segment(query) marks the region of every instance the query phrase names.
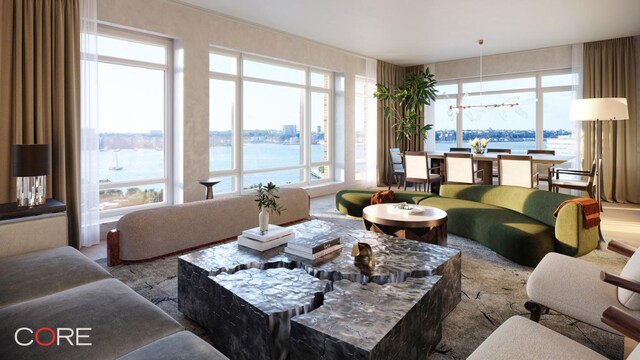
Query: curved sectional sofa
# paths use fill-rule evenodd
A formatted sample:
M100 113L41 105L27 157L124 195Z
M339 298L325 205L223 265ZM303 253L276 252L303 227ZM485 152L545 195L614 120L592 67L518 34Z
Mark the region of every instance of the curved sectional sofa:
M562 207L556 219L553 214L560 204L576 197L559 193L509 186L479 185L441 185L440 196L434 194L421 192L396 192L396 200L439 208L448 212L448 232L478 241L506 258L523 265L534 267L548 252L556 252L575 257L585 255L597 247L598 239L597 227L584 230L581 205L570 203ZM368 205L371 195L377 190L354 189L341 191L336 194L336 208L347 215L361 217L362 209Z

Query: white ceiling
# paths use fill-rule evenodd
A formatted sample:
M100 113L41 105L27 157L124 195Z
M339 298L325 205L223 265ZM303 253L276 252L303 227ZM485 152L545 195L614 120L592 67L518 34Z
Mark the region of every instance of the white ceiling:
M487 55L607 39L640 34L640 0L352 0L174 0L309 39L370 57L401 65L419 64L478 56L480 51L477 40L484 38L483 54Z

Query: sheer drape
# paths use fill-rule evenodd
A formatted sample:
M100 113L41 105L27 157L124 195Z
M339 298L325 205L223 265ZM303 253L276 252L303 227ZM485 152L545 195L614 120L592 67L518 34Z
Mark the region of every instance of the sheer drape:
M79 184L80 60L79 37L80 31L79 0L30 1L14 0L2 0L0 13L0 202L15 201L15 180L10 173L10 144L30 144L35 143L51 145L51 169L47 183L47 194L66 203L69 222L69 243L78 247L79 231L78 221L79 205Z
M99 152L97 78L98 63L97 58L97 7L96 0L80 0L81 24L80 48L81 52L81 147L80 183L81 187L80 200L80 247L86 247L100 243L99 193L98 156Z
M584 44L584 85L583 98L620 97L626 97L628 102L629 119L618 121L602 121L602 139L595 139L594 122L583 122L583 146L584 152L583 169L587 167L593 160L594 156L595 141L602 141L603 157L603 173L601 177L601 192L604 199L608 201L627 202L638 202L637 153L636 82L635 51L633 37L593 42Z

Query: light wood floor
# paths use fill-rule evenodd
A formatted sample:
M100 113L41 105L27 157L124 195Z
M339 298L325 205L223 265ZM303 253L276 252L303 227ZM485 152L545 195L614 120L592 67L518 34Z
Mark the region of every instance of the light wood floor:
M640 247L640 204L635 204L604 203L604 210L601 214L602 220L601 226L603 234L606 240L616 240L621 241L635 247ZM104 241L97 245L81 249L82 253L94 260L106 257L106 242ZM335 195L328 195L311 199L311 212L313 213L315 209L326 208L334 205Z

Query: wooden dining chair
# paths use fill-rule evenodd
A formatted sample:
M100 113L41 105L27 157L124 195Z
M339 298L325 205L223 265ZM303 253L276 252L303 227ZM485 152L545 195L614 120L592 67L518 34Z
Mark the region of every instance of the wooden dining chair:
M491 148L487 148L486 151L488 153L498 153L511 154L512 150L510 149Z
M482 183L483 170L474 170L473 158L472 154L458 153L444 153L444 170L445 182L448 184L471 184Z
M429 168L428 163L428 156L426 152L405 152L403 157L405 173L404 186L404 190L406 190L407 182L411 182L414 183L414 188L417 192L419 188L419 184L425 184L425 191L431 191L431 183L437 183L441 181L441 175L433 172L435 170L440 170L440 167L435 167Z
M548 183L548 178L549 168L556 165L554 164L534 164L535 170L539 175L539 181L544 183ZM527 149L527 155L533 155L537 154L548 155L555 155L555 150L549 150Z
M487 153L509 154L511 154L511 149L492 148L488 148ZM497 162L493 162L492 167L492 178L498 178L498 167Z
M564 188L574 190L586 191L588 193L589 197L595 199L596 190L595 189L598 183L596 177L596 168L597 170L596 160L594 160L590 170L586 171L573 169L567 169L552 167L549 168L548 177L549 191L559 192L559 188Z
M499 154L498 157L498 173L499 185L504 185L517 186L529 188L538 188L539 182L538 177L538 173L533 170L532 156L528 155L521 155Z
M405 176L405 172L402 157L399 148L389 148L389 163L388 188L389 191L394 179L396 180L398 185L398 190Z
M471 148L463 147L451 147L450 150L452 152L471 152Z

